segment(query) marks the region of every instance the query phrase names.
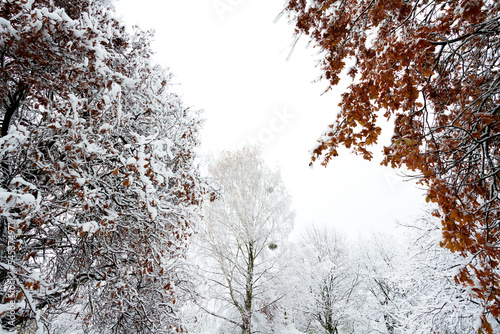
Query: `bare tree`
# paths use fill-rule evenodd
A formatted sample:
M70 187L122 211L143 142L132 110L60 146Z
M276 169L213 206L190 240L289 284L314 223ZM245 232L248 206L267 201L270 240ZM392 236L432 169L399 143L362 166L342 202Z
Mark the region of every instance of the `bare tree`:
M351 328L356 320L353 310L357 308L361 279L361 274L351 253L352 247L341 233L331 228L324 226L311 225L302 233L293 250L293 274L289 274L296 279L290 287L290 292L286 302L297 329L307 333L312 332L316 333L333 334L343 333L345 329Z
M210 176L220 185L221 197L204 208L204 220L199 233L199 251L204 262L198 264L207 283L207 288L202 297L211 302L198 301L198 306L215 317L223 319L235 327L240 328L243 334L253 333L255 316L272 322L277 311L276 305L282 297L273 287L279 280L279 263L283 250L283 242L291 229L294 215L290 208L290 197L286 191L279 172L270 170L260 157L257 149L246 148L236 152L224 152L209 168Z

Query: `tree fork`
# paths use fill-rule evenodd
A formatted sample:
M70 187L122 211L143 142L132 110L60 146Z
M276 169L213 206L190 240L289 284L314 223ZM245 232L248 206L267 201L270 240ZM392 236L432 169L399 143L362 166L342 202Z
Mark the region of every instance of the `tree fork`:
M5 107L6 112L2 123L1 137L7 136L12 117L19 108L23 100L25 99L28 86L24 84L20 84L16 91L13 95L9 93L8 96L9 101L8 102L4 99L3 103Z

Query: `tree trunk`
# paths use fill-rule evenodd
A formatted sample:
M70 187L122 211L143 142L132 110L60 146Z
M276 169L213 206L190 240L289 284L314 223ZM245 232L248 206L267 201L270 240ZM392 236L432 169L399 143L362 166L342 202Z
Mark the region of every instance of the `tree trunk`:
M253 295L253 282L254 260L255 260L253 252L253 244L251 241L247 246L248 257L247 260L247 273L245 291L245 314L243 318L242 334L251 334L252 305Z
M2 125L1 136L3 137L7 135L11 120L12 117L19 108L21 104L25 97L25 92L28 86L21 84L15 93L12 96L9 92L9 101L4 100L5 114L4 118L2 121Z
M242 334L251 334L251 320L250 318L246 318L245 320L244 318L242 329Z

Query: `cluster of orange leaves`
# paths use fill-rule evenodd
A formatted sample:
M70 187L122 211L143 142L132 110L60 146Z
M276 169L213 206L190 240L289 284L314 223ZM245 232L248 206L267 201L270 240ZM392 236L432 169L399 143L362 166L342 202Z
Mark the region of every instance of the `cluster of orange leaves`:
M499 190L500 162L498 133L500 129L500 83L498 79L500 51L500 3L496 1L391 0L383 1L369 0L319 1L290 0L286 9L296 28L296 34L306 34L324 54L322 61L323 78L329 81L330 88L338 84L346 68L346 61L355 62L346 72L354 80L347 92L343 93L338 117L313 152L312 161L320 160L325 167L343 146L371 161L373 156L368 147L376 143L382 130L376 119L381 116L394 121L394 133L389 146L385 147L382 164L394 168L405 167L418 174L421 183L428 189L427 201L436 203L440 209L434 213L442 219L443 240L441 245L472 260L456 277L457 282L470 286L476 298L481 300L485 308L480 332L493 333L486 314L498 319L500 314L500 279Z

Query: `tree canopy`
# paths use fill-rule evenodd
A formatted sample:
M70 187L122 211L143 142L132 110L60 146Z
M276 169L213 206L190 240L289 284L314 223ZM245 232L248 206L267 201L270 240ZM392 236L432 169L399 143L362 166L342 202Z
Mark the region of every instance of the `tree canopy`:
M339 114L314 150L312 161L320 160L325 167L338 153L339 146L343 146L369 160L374 156L368 147L376 143L383 129L376 123L379 117L393 120L395 128L390 144L384 147L384 157L382 164L398 168L403 166L416 173L421 183L427 187L427 200L440 205L435 214L442 218L443 246L467 257L472 254L473 260L461 268L456 280L470 287L471 293L482 301L486 312L498 318L500 314L500 245L499 214L500 158L499 154L500 106L500 2L489 0L459 0L451 1L433 0L389 1L367 0L289 0L285 9L296 28L296 35L307 35L321 53L322 78L328 80L330 89L339 83L344 72L354 81L342 95ZM484 316L482 329L491 333L490 327Z
M203 189L194 160L194 148L199 144L197 132L201 124L198 112L184 107L179 97L169 92L171 76L167 71L151 63L150 33L137 30L130 34L115 16L112 4L107 1L20 0L0 2L0 116L3 124L0 142L0 235L2 243L0 254L1 315L3 328L13 330L52 328L62 321L69 328L94 332L168 333L183 330L177 314L178 301L183 299L183 254L198 218Z

